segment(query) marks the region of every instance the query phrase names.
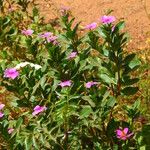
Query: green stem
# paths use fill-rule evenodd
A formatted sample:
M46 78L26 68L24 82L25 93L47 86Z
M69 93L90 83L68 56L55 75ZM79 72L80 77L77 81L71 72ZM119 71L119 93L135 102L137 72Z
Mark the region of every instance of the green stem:
M121 86L120 73L120 66L119 57L119 53L117 51L117 63L116 64L118 69L117 72L118 77L117 86L116 96L117 98L120 94Z
M68 98L68 94L67 92L66 104L66 108L64 112L64 116L65 124L64 123L65 133L64 146L65 150L68 150L68 123L69 119L68 121L68 115L67 117L69 103Z

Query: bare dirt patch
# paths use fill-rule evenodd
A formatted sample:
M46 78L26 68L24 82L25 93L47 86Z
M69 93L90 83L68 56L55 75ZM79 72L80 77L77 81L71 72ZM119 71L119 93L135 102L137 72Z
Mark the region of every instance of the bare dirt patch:
M52 19L57 18L59 15L59 10L61 6L66 6L70 7L72 12L73 16L75 16L77 21L82 21L81 25L85 25L92 22L98 22L98 19L103 15L104 15L106 10L111 9L115 11L111 14L115 16L118 20L119 19L123 18L126 22L126 30L128 31L132 38L131 39L130 47L133 48L140 49L146 46L145 42L148 36L150 36L149 32L150 30L150 20L148 17L148 12L150 15L150 0L35 0L37 4L39 4L40 11L42 16L44 16L46 21L48 22ZM146 12L144 6L146 6L147 12L146 14Z

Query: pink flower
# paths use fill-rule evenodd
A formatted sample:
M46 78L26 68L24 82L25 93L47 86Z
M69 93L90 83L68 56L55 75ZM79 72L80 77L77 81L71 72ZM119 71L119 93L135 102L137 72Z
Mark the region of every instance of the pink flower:
M32 114L34 116L46 110L47 108L44 106L40 106L38 105L34 107L34 110Z
M58 43L57 38L59 37L55 36L51 36L46 38L48 43L50 42L54 44L55 45L59 44Z
M4 73L4 77L7 78L15 79L15 78L19 76L19 72L14 68L8 68L10 69L6 69Z
M92 23L85 26L85 29L89 29L92 30L96 28L97 27L97 23L95 22Z
M0 117L1 119L4 115L1 111L0 113Z
M51 37L47 37L47 42L53 42L59 37L55 36L49 36Z
M89 83L88 81L85 85L86 88L92 88L90 87L99 83L91 81Z
M132 133L128 134L129 129L127 128L122 129L124 130L118 129L116 130L116 134L118 139L125 140L126 140L134 134Z
M34 31L30 29L26 29L28 30L22 30L22 32L21 33L27 36L31 36Z
M68 11L69 13L70 7L65 6L61 6L60 11L62 16L63 16L67 14Z
M71 81L69 80L65 81L64 81L59 84L62 88L63 87L71 86Z
M8 128L8 133L10 134L15 130L13 128Z
M0 104L0 110L2 110L3 109L5 105L4 104Z
M109 24L115 21L117 19L113 16L108 16L104 15L103 17L102 15L101 22L104 24Z
M49 32L45 32L45 33L38 35L42 38L47 38L53 35L53 33Z
M70 7L66 6L61 6L61 10L65 10L66 11L70 10Z
M68 59L71 59L76 57L77 53L78 52L73 52L69 54Z

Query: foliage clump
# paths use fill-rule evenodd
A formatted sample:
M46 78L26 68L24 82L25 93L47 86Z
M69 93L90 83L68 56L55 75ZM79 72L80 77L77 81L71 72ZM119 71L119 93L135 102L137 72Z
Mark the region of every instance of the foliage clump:
M136 71L141 64L134 53L129 54L124 50L128 41L128 37L126 33L122 31L125 25L124 21L117 22L114 16L105 15L101 19L101 23L93 23L88 25L83 29L88 31L81 35L80 23L74 24L75 19L70 16L68 9L64 9L61 16L58 29L49 24L44 24L39 15L37 8L33 8L32 14L27 12L27 8L30 3L21 0L11 4L9 2L9 7L13 8L13 4L21 9L12 10L8 13L2 6L1 9L3 14L0 18L0 63L1 87L10 92L7 97L10 101L5 105L1 103L0 114L0 132L4 140L3 148L19 150L24 149L28 150L33 149L67 149L113 149L117 150L126 149L138 149L144 145L142 132L136 130L136 119L141 115L140 106L140 101L135 101L130 105L125 102L127 97L131 97L138 92L137 83L140 79L133 77L132 72Z

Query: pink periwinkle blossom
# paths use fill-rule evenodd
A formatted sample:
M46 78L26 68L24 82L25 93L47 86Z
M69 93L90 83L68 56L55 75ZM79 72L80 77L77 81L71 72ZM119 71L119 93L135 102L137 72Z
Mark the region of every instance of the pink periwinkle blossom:
M69 13L70 7L65 6L61 6L61 7L60 11L62 16L66 15L67 13L68 11Z
M0 110L2 110L5 106L5 104L0 104Z
M117 19L113 16L107 16L105 15L101 17L101 22L104 24L109 24L115 21Z
M60 85L62 87L66 87L71 86L71 80L69 80L65 81L60 82L59 86Z
M89 81L91 82L87 82L85 85L86 88L91 88L91 86L96 85L99 83L97 82Z
M8 133L10 134L15 130L13 128L8 128Z
M85 29L89 29L92 30L96 28L97 27L97 23L95 22L92 23L85 26Z
M44 106L40 106L38 105L34 107L34 110L32 114L34 116L46 110L48 108Z
M10 69L6 69L4 73L4 77L7 78L15 79L15 78L19 76L19 72L14 68L8 68Z
M38 35L42 38L47 38L53 35L53 33L49 32L45 32L45 33Z
M51 37L47 37L47 42L53 42L59 37L55 36L49 36Z
M73 52L69 54L68 59L72 59L76 57L77 56L77 52Z
M54 44L54 45L58 45L57 37L58 38L57 36L51 36L46 38L48 43L50 43L50 42Z
M22 30L22 32L21 33L27 36L31 36L32 35L34 31L30 29L26 29L28 30Z
M116 132L117 138L122 140L126 140L132 136L134 134L132 133L128 133L129 129L127 128L123 128L125 129L120 130L122 129L117 129Z
M4 115L4 113L0 112L0 117L1 119Z

